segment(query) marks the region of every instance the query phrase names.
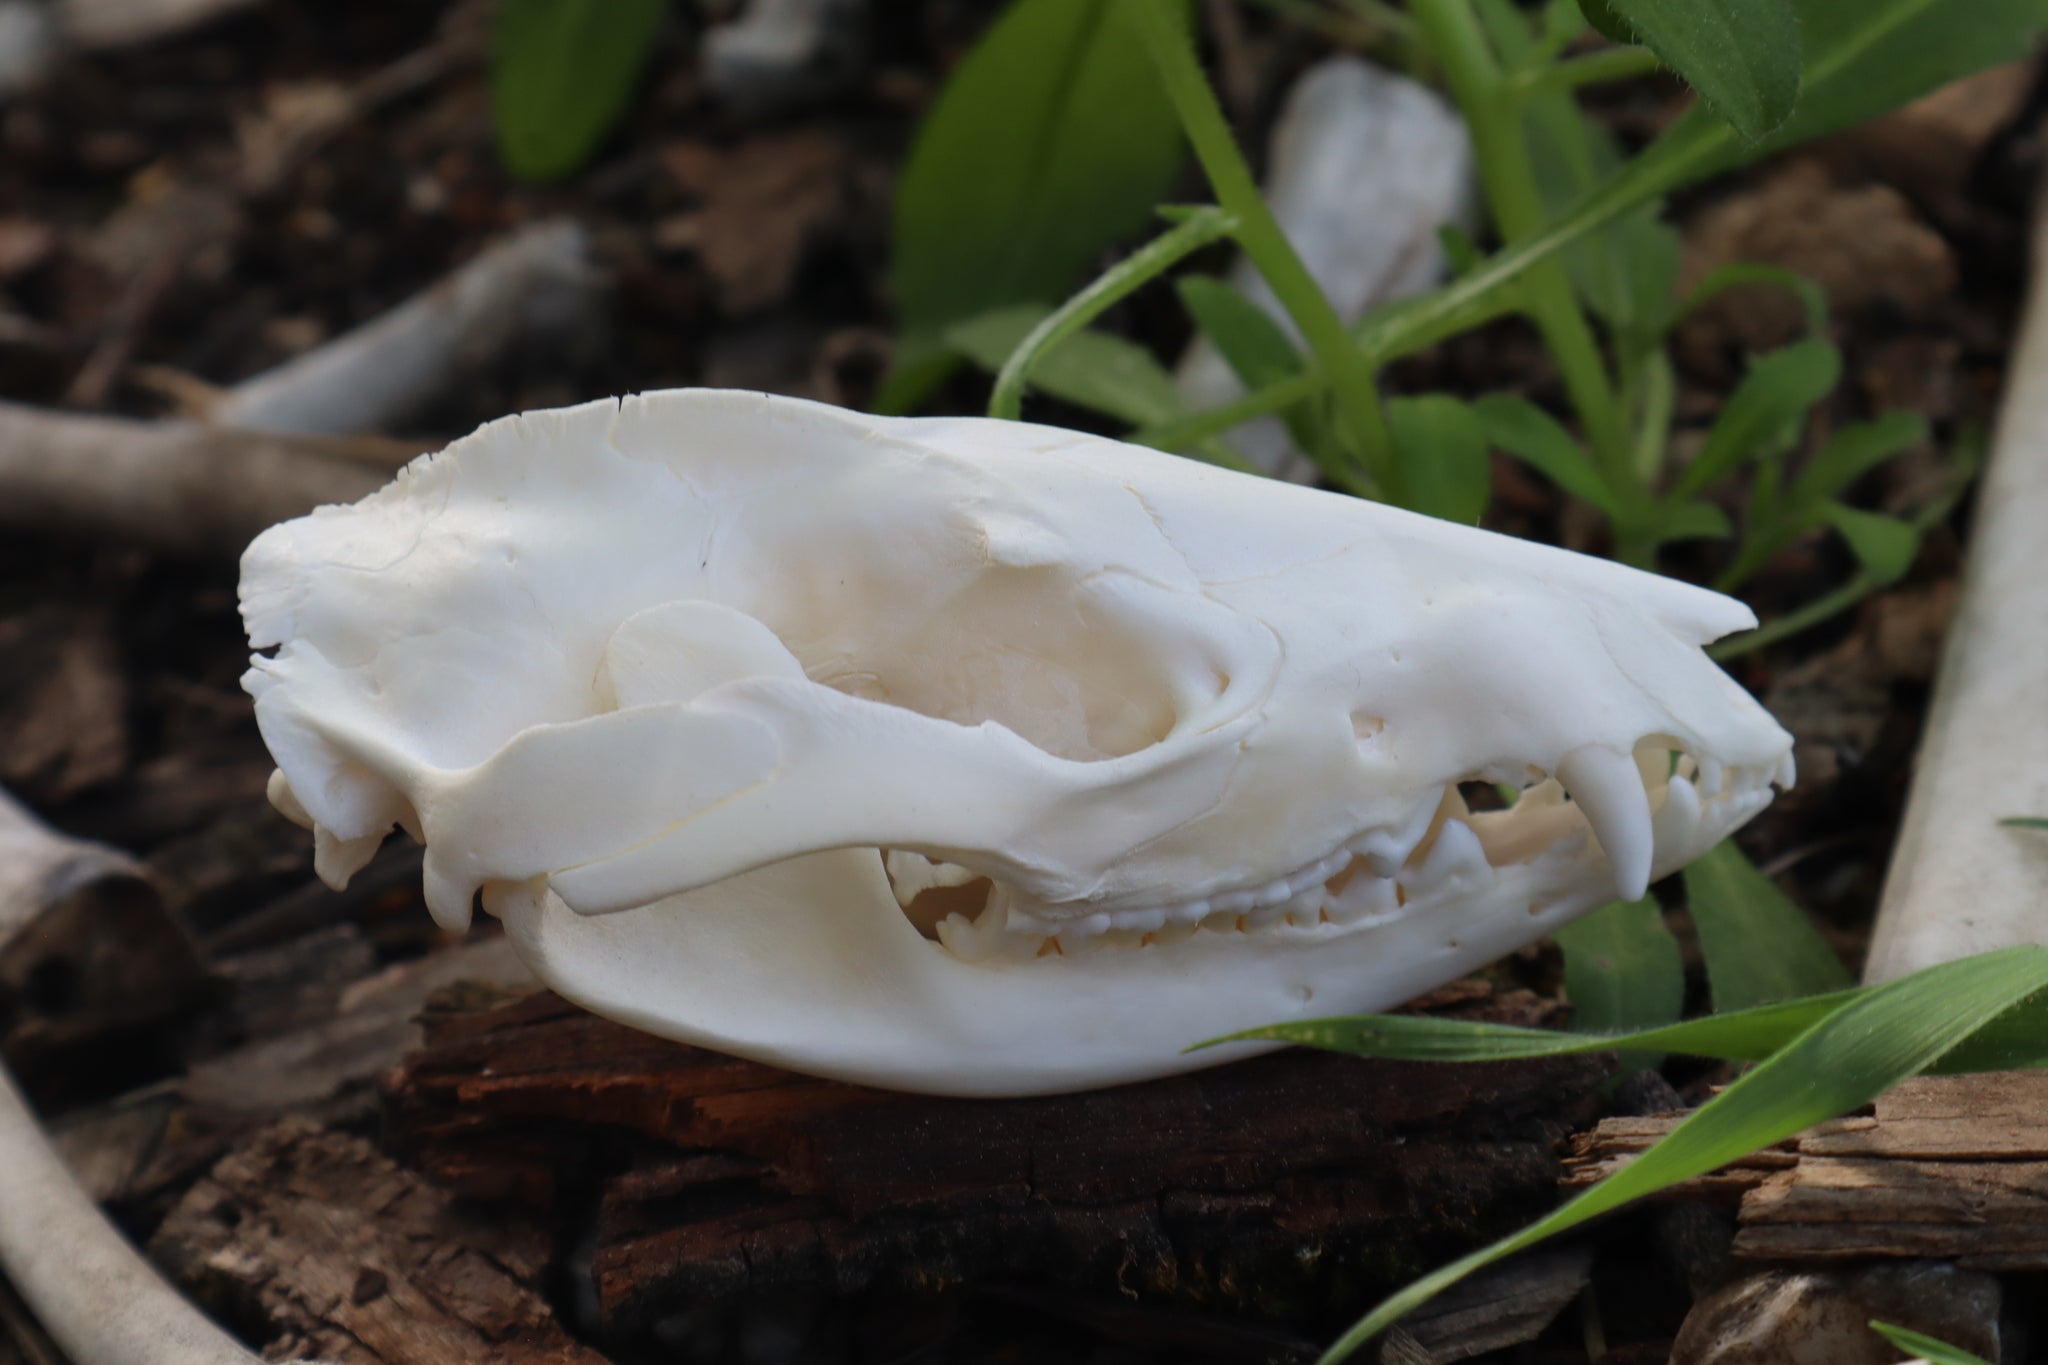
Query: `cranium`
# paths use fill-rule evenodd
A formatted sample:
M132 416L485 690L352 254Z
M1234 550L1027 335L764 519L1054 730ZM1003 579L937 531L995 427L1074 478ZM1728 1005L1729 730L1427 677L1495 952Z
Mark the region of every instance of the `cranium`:
M341 883L397 824L425 842L427 904L443 926L465 926L478 892L544 981L597 1011L658 1033L828 1076L950 1094L1024 1094L1109 1084L1224 1060L1242 1047L1182 1055L1198 1039L1259 1023L1389 1007L1646 884L1714 845L1791 781L1789 738L1698 647L1753 620L1735 601L1611 563L1057 428L969 419L878 419L762 394L683 390L504 419L411 466L378 495L270 529L243 559L242 606L257 657L245 681L277 765L273 802L314 831L320 874ZM1513 807L1469 813L1461 784L1519 788Z

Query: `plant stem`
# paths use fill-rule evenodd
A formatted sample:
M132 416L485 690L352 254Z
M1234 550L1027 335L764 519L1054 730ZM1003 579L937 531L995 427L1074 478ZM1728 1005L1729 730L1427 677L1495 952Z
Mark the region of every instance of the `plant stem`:
M1222 208L1237 218L1236 237L1303 336L1318 368L1333 387L1338 409L1358 447L1364 468L1383 496L1398 502L1402 491L1392 440L1379 404L1374 371L1272 215L1239 150L1197 60L1190 36L1172 17L1170 0L1121 0L1141 32L1163 84Z
M1546 217L1519 120L1516 99L1467 0L1412 0L1411 9L1425 40L1442 63L1450 92L1466 117L1493 218L1508 248L1542 239ZM1593 456L1614 497L1619 530L1625 531L1647 511L1648 494L1633 475L1629 431L1595 339L1560 262L1544 260L1529 266L1523 278L1528 311L1542 333L1576 409Z
M1193 253L1232 233L1238 220L1220 209L1203 207L1111 268L1041 320L1011 352L997 375L987 410L991 418L1019 420L1023 395L1032 369L1045 354L1089 325L1107 309Z
M1572 91L1588 85L1632 79L1651 74L1661 69L1661 63L1648 48L1616 45L1583 56L1519 71L1505 79L1504 88L1509 98L1518 102L1549 93Z

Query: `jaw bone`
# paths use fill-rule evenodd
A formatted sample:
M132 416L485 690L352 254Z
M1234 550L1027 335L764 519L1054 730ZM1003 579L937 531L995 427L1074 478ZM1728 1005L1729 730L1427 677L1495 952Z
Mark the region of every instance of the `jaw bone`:
M259 655L245 681L278 766L273 801L314 831L321 875L345 880L396 823L426 841L428 905L445 926L464 925L479 893L545 981L591 1008L655 1032L822 1074L939 1093L1022 1094L1107 1084L1225 1060L1231 1049L1181 1057L1191 1041L1259 1023L1388 1007L1522 944L1706 851L1790 782L1789 739L1698 647L1752 621L1739 603L1604 562L1053 428L965 419L875 419L762 395L684 390L502 420L409 469L379 495L267 531L244 556L243 609ZM1520 789L1511 809L1470 812L1459 789L1472 782Z

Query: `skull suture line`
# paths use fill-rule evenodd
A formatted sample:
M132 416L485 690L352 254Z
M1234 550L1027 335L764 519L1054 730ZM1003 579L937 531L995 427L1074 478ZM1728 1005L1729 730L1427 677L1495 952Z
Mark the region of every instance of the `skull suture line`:
M442 925L464 926L478 891L544 981L597 1011L655 1032L820 1074L909 1089L991 1096L1086 1088L1217 1062L1243 1048L1180 1055L1194 1040L1265 1022L1390 1007L1698 856L1791 781L1789 738L1698 647L1753 620L1724 597L1594 559L1059 429L975 419L882 420L760 394L681 390L505 419L412 466L378 495L270 529L244 557L242 605L257 658L245 681L278 766L273 801L315 831L319 872L339 885L397 823L425 841L427 902ZM1458 788L1469 781L1523 788L1512 809L1469 813Z

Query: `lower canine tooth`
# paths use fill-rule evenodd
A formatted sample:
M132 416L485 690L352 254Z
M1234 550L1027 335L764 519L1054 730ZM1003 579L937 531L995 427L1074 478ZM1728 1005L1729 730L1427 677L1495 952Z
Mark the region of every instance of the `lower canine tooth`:
M1651 811L1634 758L1600 744L1588 744L1572 751L1558 764L1557 777L1577 805L1582 809L1613 869L1617 896L1627 901L1641 898L1647 890L1655 848Z

